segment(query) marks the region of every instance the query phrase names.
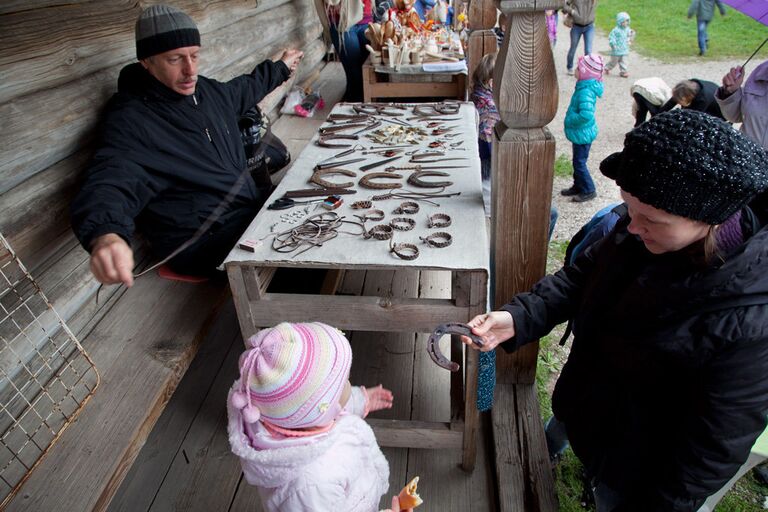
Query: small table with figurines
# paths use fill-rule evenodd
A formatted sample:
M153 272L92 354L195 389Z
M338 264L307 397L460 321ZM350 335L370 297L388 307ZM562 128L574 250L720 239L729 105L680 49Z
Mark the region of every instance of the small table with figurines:
M446 24L447 3L439 1L427 14L426 21L422 21L408 0L396 0L395 7L389 10L383 23L370 23L365 33L369 43L366 47L370 54L363 67L364 100L369 103L373 98L438 97L466 100L468 72L465 57L466 38L461 36L466 33L462 26Z

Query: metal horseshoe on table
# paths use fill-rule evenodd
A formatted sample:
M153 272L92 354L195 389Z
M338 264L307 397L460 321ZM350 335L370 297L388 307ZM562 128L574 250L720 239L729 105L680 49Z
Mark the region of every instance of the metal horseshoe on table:
M484 344L482 338L472 333L471 329L468 325L460 323L445 323L436 327L428 339L427 350L430 357L437 365L452 372L457 372L460 368L459 364L450 360L440 351L439 342L442 337L447 334L456 335L463 335L469 337L475 345L482 347Z
M351 143L347 144L335 144L328 141L335 140L359 140L359 136L357 135L333 134L321 136L317 139L316 144L321 147L336 148L343 148L350 147L353 145Z

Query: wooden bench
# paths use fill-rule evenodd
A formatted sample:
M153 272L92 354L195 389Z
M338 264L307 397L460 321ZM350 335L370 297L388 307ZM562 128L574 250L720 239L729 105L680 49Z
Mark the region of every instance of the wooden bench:
M104 3L96 13L93 5L80 3L64 7L40 0L11 5L0 11L6 51L0 59L0 112L5 122L0 141L0 229L93 360L102 382L75 422L69 426L9 504L6 510L105 510L184 373L203 342L229 292L225 281L194 284L165 280L152 273L138 279L132 288L112 286L100 288L89 271L88 256L73 236L69 223L69 205L92 150L92 142L101 107L114 90L119 69L134 59L133 24L141 9L137 4ZM301 47L306 55L297 77L302 82L315 79L324 65L325 44L319 39L321 30L310 1L267 0L255 6L229 0L209 7L194 0L182 0L174 3L197 20L204 41L201 73L224 81L249 70L264 58L277 57L285 47ZM262 109L276 118L278 105L293 83L287 83L262 101ZM150 263L144 251L137 249L138 269ZM90 20L95 30L83 30L84 20Z

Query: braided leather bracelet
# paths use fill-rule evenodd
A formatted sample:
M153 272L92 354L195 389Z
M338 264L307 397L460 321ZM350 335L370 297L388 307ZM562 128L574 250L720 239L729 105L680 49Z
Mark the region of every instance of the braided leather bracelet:
M368 231L363 235L365 239L373 238L377 240L387 240L392 238L393 234L393 229L390 225L386 224L380 224L374 226Z
M390 226L396 230L401 231L409 231L414 228L416 223L414 219L401 217L390 219Z
M413 214L418 213L419 209L420 209L419 205L415 202L411 201L405 201L398 206L392 213L395 214Z
M384 219L385 213L381 210L377 209L373 209L363 213L362 215L353 215L361 220L361 222L372 221L380 221Z
M419 250L414 244L406 243L399 243L397 244L391 244L390 251L395 254L399 258L405 260L415 260L419 255Z
M435 248L443 248L449 246L452 242L452 237L449 233L445 232L435 232L426 237L420 237L420 241L421 240L428 245Z
M451 224L451 217L444 213L436 213L428 216L428 228L440 228L449 227Z
M360 200L362 201L357 201L352 203L350 206L353 209L368 209L372 207L373 206L373 202L369 200Z

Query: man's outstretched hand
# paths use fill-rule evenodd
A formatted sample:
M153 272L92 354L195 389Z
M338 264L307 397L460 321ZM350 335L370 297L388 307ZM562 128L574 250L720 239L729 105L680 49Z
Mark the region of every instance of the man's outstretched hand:
M122 237L113 233L109 233L96 238L92 244L90 263L90 268L97 280L103 284L113 284L122 283L129 287L133 285L133 270L134 262L132 250Z
M281 59L289 69L292 74L295 71L304 55L302 51L294 49L288 49L283 52Z

